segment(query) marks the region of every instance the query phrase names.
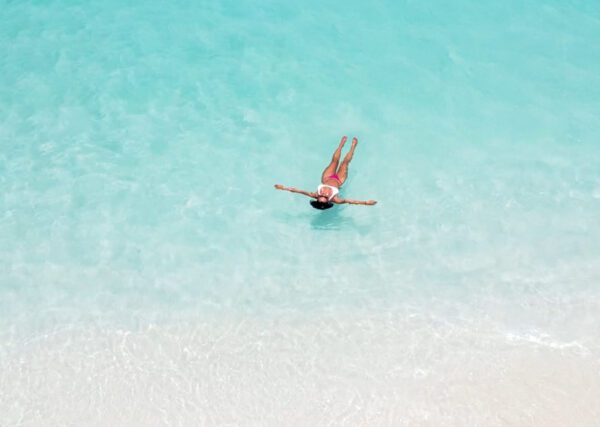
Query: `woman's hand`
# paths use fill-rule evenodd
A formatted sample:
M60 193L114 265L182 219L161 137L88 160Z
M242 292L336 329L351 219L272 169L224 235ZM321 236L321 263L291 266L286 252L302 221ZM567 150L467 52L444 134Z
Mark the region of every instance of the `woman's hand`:
M275 184L274 187L275 188L279 190L283 190L286 188L283 185L279 184Z
M366 200L366 205L373 205L377 204L377 201L373 200L368 200L367 202Z

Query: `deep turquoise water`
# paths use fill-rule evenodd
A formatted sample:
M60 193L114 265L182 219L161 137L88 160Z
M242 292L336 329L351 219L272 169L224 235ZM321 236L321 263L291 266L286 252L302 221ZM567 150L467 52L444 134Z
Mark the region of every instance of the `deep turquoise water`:
M127 403L126 419L156 422L260 424L280 423L291 415L299 423L429 424L433 425L587 423L597 411L583 390L599 390L600 304L600 2L538 0L529 2L304 2L297 4L276 1L156 2L0 2L0 384L0 409L12 424L66 424L86 418L99 425L116 422L110 415ZM341 206L324 213L311 209L306 198L273 190L275 182L313 191L340 137L360 138L343 196L380 201L376 207ZM184 362L185 350L206 361L206 342L220 342L218 375L203 365ZM135 386L143 390L160 383L167 392L135 398ZM372 379L353 385L362 399L348 396L353 371ZM70 399L72 391L92 396L89 406L76 406ZM326 329L338 324L330 340L314 341L314 331ZM264 372L270 364L283 382L280 389ZM185 389L200 384L220 385L192 395ZM143 366L142 358L158 370L130 371L123 366ZM126 352L119 334L138 337ZM502 392L482 392L490 382L500 382ZM257 347L269 349L248 358L244 349ZM52 385L54 393L34 388L37 381ZM249 389L232 380L242 375L252 385ZM187 412L177 405L180 399L195 409ZM154 344L173 352L152 353ZM153 417L156 400L166 405ZM320 378L330 378L326 387L317 387ZM170 377L158 367L171 365ZM478 414L463 406L471 400ZM564 395L579 401L579 411ZM106 399L108 391L123 399Z

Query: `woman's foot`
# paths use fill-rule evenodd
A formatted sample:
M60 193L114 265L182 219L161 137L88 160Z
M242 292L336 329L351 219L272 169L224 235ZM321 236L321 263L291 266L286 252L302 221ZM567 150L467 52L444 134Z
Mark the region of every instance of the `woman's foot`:
M358 143L358 139L355 137L353 137L352 144L353 149Z
M338 149L339 150L341 150L347 141L347 136L343 136L339 144Z

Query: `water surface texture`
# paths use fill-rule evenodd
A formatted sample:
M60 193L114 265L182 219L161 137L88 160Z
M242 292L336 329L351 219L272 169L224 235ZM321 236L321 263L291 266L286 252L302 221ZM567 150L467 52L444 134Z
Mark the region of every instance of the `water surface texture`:
M600 187L600 3L589 1L346 1L260 1L89 2L0 0L0 425L535 425L592 425L600 414ZM311 208L306 197L273 190L275 182L313 191L340 137L345 134L360 140L342 196L380 201L376 207L339 206L324 213Z

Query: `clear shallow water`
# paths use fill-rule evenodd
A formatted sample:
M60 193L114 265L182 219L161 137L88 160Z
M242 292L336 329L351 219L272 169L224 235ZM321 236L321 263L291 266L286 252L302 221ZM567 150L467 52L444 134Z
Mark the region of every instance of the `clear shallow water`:
M0 18L0 286L0 409L9 424L129 423L269 424L292 420L296 423L467 425L472 424L588 424L599 411L591 404L599 389L600 217L600 50L600 8L590 3L538 1L445 5L381 2L369 5L314 2L302 4L230 2L127 5L123 4L3 3ZM340 207L324 213L309 208L306 198L272 190L275 182L313 190L342 133L361 139L343 194L351 198L380 200L376 207Z

